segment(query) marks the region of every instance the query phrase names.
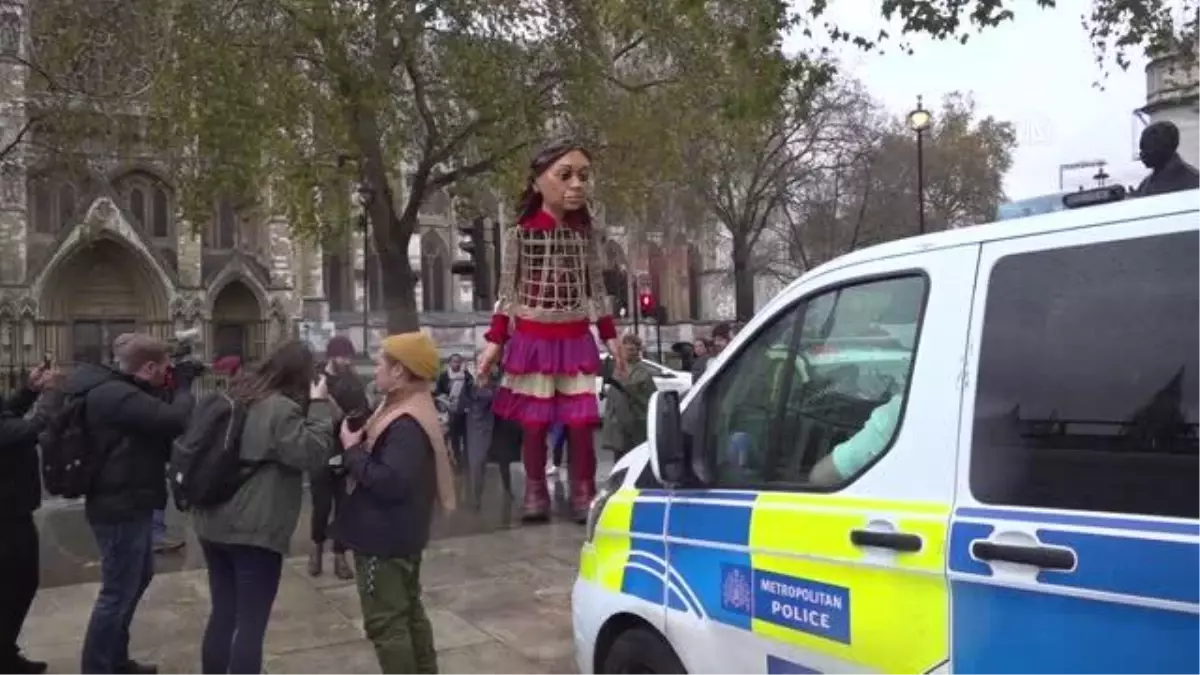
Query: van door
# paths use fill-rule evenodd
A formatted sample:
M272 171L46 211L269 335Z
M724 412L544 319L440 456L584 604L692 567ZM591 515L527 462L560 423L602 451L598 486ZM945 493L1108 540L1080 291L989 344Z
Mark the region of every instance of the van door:
M952 526L949 563L952 594L952 668L961 672L1199 672L1200 526L1198 519L1197 389L1198 363L1198 237L1195 212L985 243L976 285L980 290L972 314L971 386L964 399L958 493Z
M822 275L755 320L684 409L682 426L692 449L705 458L704 488L671 492L666 536L668 564L689 597L667 611L667 634L690 672L923 672L946 662L948 627L944 548L953 488L957 426L945 413L955 410L971 289L978 247L967 246L851 266Z

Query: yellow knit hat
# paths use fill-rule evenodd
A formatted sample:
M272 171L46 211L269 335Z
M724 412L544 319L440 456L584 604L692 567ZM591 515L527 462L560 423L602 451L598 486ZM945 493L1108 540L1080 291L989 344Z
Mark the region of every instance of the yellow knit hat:
M399 334L389 336L382 341L382 350L389 357L402 365L415 376L425 380L431 380L437 375L440 365L440 355L434 341L426 334L418 331Z

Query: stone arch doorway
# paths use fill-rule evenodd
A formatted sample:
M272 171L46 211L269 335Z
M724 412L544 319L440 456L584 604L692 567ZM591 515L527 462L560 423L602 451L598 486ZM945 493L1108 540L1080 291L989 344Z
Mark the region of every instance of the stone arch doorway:
M447 286L447 272L449 255L445 245L438 233L431 230L421 236L421 263L422 307L424 311L445 311L449 308Z
M52 270L42 292L41 306L46 334L41 341L60 363L99 362L111 359L111 343L118 335L136 330L164 336L169 327L167 320L168 295L159 277L148 267L149 263L127 244L109 237L102 237L77 249Z
M234 355L246 363L256 362L264 358L267 342L267 324L263 319L264 312L259 299L249 285L239 279L233 279L219 289L212 300L211 331L212 358L216 360Z

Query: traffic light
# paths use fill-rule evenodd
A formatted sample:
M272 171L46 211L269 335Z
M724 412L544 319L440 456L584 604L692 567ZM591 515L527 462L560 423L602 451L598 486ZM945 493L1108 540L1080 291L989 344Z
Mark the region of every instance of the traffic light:
M458 224L457 229L464 240L459 243L459 248L469 255L469 260L455 261L450 268L454 274L471 277L473 282L476 310L488 310L491 306L491 277L488 260L483 217L477 217L468 222Z
M638 297L640 316L647 318L651 318L656 316L656 300L652 292L648 290L641 290Z

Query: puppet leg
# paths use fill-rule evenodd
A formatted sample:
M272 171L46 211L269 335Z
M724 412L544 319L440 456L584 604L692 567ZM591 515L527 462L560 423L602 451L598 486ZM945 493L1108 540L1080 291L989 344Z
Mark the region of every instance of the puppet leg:
M576 522L585 523L591 502L595 495L596 458L594 445L595 427L590 424L570 425L567 430L569 449L569 459L568 470L570 478L572 514Z
M523 513L522 520L527 523L547 522L550 514L550 499L545 468L547 456L547 446L546 441L548 425L526 425L522 439L522 459L526 475Z

